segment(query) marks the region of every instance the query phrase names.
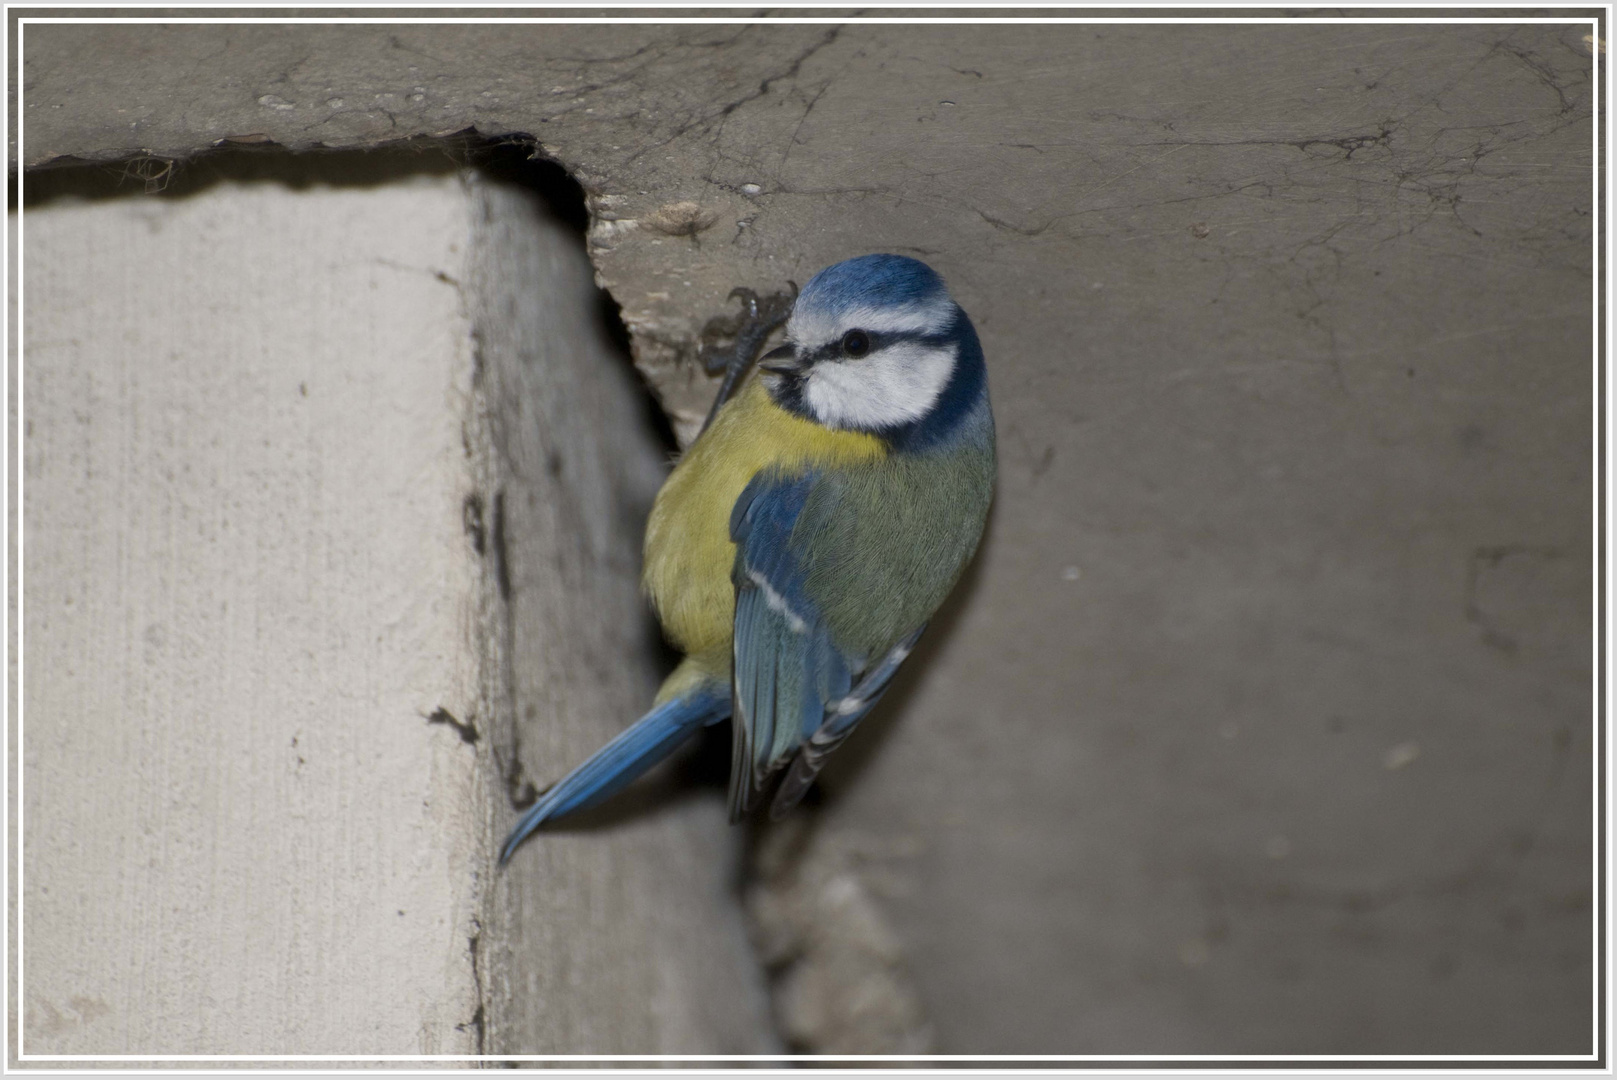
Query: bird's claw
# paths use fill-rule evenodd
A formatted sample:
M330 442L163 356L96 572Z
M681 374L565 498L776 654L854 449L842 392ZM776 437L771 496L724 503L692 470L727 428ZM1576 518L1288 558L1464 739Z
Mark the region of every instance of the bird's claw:
M752 289L745 287L733 288L726 298L742 300L742 310L734 315L712 317L703 329L702 337L707 340L698 353L705 373L712 375L723 373L739 361L744 369L753 357L739 358L750 348L755 352L771 332L786 321L796 300L798 288L795 282L787 281L791 291L761 297ZM720 347L711 342L711 338L730 338L730 347Z
M703 331L703 337L729 336L732 343L728 349L705 344L698 355L705 372L711 375L723 373L724 378L703 426L704 432L724 402L728 400L748 367L753 363L770 333L787 321L798 295L797 283L789 281L790 291L761 297L752 289L740 286L730 291L728 299L741 299L743 311L733 316L718 316L710 319Z

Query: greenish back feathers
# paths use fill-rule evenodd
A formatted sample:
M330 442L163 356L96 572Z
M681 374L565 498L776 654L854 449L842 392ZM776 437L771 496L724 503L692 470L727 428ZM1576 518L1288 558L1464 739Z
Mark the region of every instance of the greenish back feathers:
M807 573L806 592L819 608L836 644L849 654L878 657L928 619L950 591L977 547L992 493L996 464L991 443L920 454L896 455L829 473L815 486L793 531L793 548L804 553Z

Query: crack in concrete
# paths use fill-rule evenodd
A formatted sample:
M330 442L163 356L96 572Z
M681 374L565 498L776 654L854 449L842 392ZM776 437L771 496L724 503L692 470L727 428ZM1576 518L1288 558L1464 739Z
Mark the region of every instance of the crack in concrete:
M1354 153L1368 146L1388 146L1390 137L1394 129L1392 124L1384 123L1376 133L1329 136L1309 136L1289 138L1273 138L1230 140L1189 140L1159 141L1133 144L1139 146L1165 146L1178 148L1195 147L1288 146L1306 153L1311 147L1322 146L1334 147L1345 152L1344 160L1351 160Z
M475 726L475 718L469 714L466 721L461 721L446 709L440 706L429 715L422 714L428 724L439 724L448 726L457 733L463 743L474 746L479 742L479 734Z
M533 805L542 793L529 777L521 758L521 742L513 724L512 756L508 759L498 747L494 747L494 757L510 809L518 811L525 810Z
M471 965L476 1007L471 1019L455 1025L455 1030L465 1032L469 1030L474 1033L476 1053L480 1055L486 1054L486 1020L485 991L480 964L480 948L482 929L480 920L472 918L473 933L468 937L468 949Z
M1556 94L1560 104L1560 113L1571 112L1576 106L1569 98L1558 77L1558 73L1546 62L1525 48L1513 44L1506 38L1495 45L1495 52L1501 51L1513 57L1534 74L1538 81Z
M802 50L786 65L785 69L762 79L756 89L741 97L728 102L715 111L711 111L680 124L668 137L636 151L624 159L624 165L631 164L647 154L665 147L691 131L700 128L704 134L713 133L716 137L722 133L725 120L743 106L767 95L772 85L786 79L794 78L805 62L837 39L842 27L832 27L821 36L820 40Z

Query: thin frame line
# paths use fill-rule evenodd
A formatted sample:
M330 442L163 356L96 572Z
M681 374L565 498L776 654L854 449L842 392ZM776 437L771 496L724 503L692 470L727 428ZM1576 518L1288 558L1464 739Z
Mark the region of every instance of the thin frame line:
M905 26L933 26L955 24L998 26L1055 24L1059 26L1090 24L1128 24L1132 26L1171 26L1178 23L1193 26L1363 26L1415 24L1419 26L1487 26L1491 24L1548 24L1554 26L1588 24L1599 43L1599 18L1555 18L1551 16L1528 16L1521 18L1464 18L1460 16L1436 16L1405 18L1273 18L1266 16L1183 16L1179 18L1150 18L1111 16L1056 18L1047 15L1030 18L943 16L936 18L860 18L854 15L836 16L788 16L784 18L765 18L738 16L673 16L664 19L653 16L576 16L531 16L527 18L493 18L489 16L400 18L349 16L332 16L328 18L292 18L286 15L269 18L239 18L235 16L172 16L153 18L67 18L63 16L18 16L18 50L16 54L18 126L16 137L18 172L18 235L18 318L15 323L18 330L18 389L15 394L18 405L18 457L18 529L16 533L16 560L18 564L18 588L16 598L18 646L16 650L18 709L18 864L18 893L16 897L18 945L18 1001L16 1037L19 1063L26 1061L473 1061L903 1061L1209 1061L1376 1061L1399 1062L1438 1061L1576 1062L1599 1061L1599 1045L1592 1056L1503 1056L1480 1054L1451 1054L1442 1057L1431 1054L1378 1054L1371 1056L1320 1055L1283 1057L1255 1056L1174 1056L1167 1054L1010 1054L1006 1056L983 1056L979 1054L879 1054L845 1057L816 1054L623 1054L614 1057L595 1054L439 1054L415 1054L286 1054L282 1057L254 1054L86 1054L79 1056L23 1053L23 935L24 869L23 738L23 668L23 502L24 476L21 434L26 428L24 421L23 367L24 293L23 253L24 221L23 177L26 170L23 142L24 124L23 27L29 24L72 24L76 26L96 26L126 24L238 24L272 26L299 24L306 26L346 26L378 24L385 26L475 26L515 24L628 24L633 27L642 24L782 24L901 24ZM1591 49L1594 76L1593 107L1594 158L1591 162L1594 192L1599 190L1599 115L1599 45ZM1599 297L1601 293L1601 268L1597 250L1594 268L1594 321L1596 328L1594 347L1599 357ZM418 5L311 5L323 8L352 8L358 6L440 8L422 3ZM945 6L980 9L980 5L953 3L949 5L882 5L897 8ZM689 8L740 8L745 5L711 5L690 2ZM1604 857L1602 850L1596 850L1596 887L1602 882L1599 864ZM1596 416L1596 442L1598 446L1604 436ZM1596 816L1599 826L1600 790L1596 786ZM80 5L98 8L125 8L125 5ZM1039 8L1060 8L1067 5L1018 5ZM1596 618L1596 640L1605 631ZM30 5L4 4L3 11ZM1596 737L1601 736L1598 711L1596 711ZM1596 408L1602 397L1596 381ZM216 5L253 9L255 5ZM1596 602L1602 599L1597 578ZM1474 5L1502 9L1509 5ZM1596 687L1602 670L1596 664ZM1596 380L1599 380L1599 364L1596 358ZM1607 124L1611 124L1611 110L1607 110ZM1596 990L1599 994L1599 975L1596 975ZM1602 491L1597 491L1596 504L1602 497ZM1611 176L1607 175L1607 188L1611 188ZM1603 479L1597 470L1596 485ZM896 1068L890 1072L913 1072ZM1598 752L1590 756L1601 760ZM492 6L524 6L528 5L487 5ZM1608 203L1605 212L1612 213ZM1595 227L1596 237L1602 231Z
M1000 8L1051 10L1072 10L1090 6L1097 10L1149 6L1140 4L1026 3L976 2L926 3L894 2L863 5L802 0L783 6L783 10L816 9L855 12L862 9L883 10L923 10L946 9L988 11ZM564 3L553 0L540 0L534 3L477 3L478 8L522 10L545 9L579 11L607 8L630 10L667 9L692 10L756 10L756 4L732 2L637 3L611 0L598 4ZM382 0L378 2L320 2L304 4L230 3L193 3L198 9L249 10L297 10L406 9L448 11L457 6L451 2L390 3ZM1503 3L1475 4L1435 1L1428 3L1358 3L1332 7L1364 11L1394 11L1413 6L1440 9L1520 10L1521 5ZM1296 5L1279 0L1238 3L1209 1L1163 4L1153 10L1171 12L1189 9L1218 9L1295 10ZM170 9L172 5L119 3L73 3L73 9L142 10L158 11ZM33 3L6 2L1 7L43 10L53 6L43 0ZM1528 6L1603 9L1613 6L1609 3L1552 5L1542 3ZM1332 16L1292 18L1287 21L1306 26ZM1370 17L1348 20L1373 25L1392 19ZM75 21L77 17L61 16L62 21ZM306 21L321 21L311 16Z
M1601 1031L1604 1023L1602 991L1605 964L1602 946L1602 917L1604 906L1602 843L1602 777L1604 765L1600 731L1605 699L1601 660L1604 652L1603 615L1605 608L1603 565L1605 442L1601 422L1607 389L1602 374L1601 296L1602 288L1600 248L1606 223L1597 219L1591 231L1591 309L1592 363L1595 392L1592 396L1593 507L1591 569L1593 583L1592 686L1594 733L1591 757L1592 836L1596 849L1591 868L1592 877L1591 932L1596 951L1591 966L1593 1013L1591 1020L1592 1045L1598 1059L1601 1047ZM1602 206L1600 157L1602 93L1600 54L1600 28L1597 21L1591 31L1592 105L1596 115L1591 134L1591 207L1597 213ZM1603 119L1610 124L1608 109Z
M20 384L21 372L21 329L12 325L11 274L13 251L11 228L7 215L5 264L0 273L7 301L5 311L0 316L8 357L4 379L0 383L0 436L8 456L6 473L0 485L4 490L4 505L0 510L5 523L5 548L7 555L3 584L0 589L4 599L8 622L7 631L0 642L0 666L9 674L11 655L11 630L20 631L20 612L15 628L9 625L12 597L12 557L20 574L21 566L20 552L13 543L10 509L12 494L11 469L14 464L20 480L22 468L21 440L12 443L13 432L10 422L12 365L11 336L13 329L19 329L15 370ZM10 754L11 685L9 679L6 699L0 706L5 715L4 732L6 743L4 768L0 770L0 822L7 847L7 857L0 861L0 884L7 899L11 896L10 862L11 832L9 775L12 762ZM11 937L8 926L7 932L0 936L0 967L3 980L0 984L0 1005L8 1030L11 1013ZM10 72L10 34L0 34L0 70ZM0 108L0 144L9 145L11 110ZM19 151L17 217L19 225L21 220L21 159ZM7 1030L0 1039L9 1046L11 1032ZM21 774L20 741L16 764ZM21 301L20 294L16 308L20 319ZM17 258L20 271L20 245L17 249ZM19 711L20 715L20 686L17 686ZM16 283L20 289L21 276L19 271ZM18 537L20 533L20 494ZM20 588L15 595L20 603ZM17 851L20 863L21 849L17 846ZM19 1047L20 1051L20 1019L19 1015ZM18 670L20 680L21 666L19 661Z
M385 17L333 16L328 18L193 16L67 18L18 16L18 25L183 25L545 25L721 25L744 24L796 25L1274 25L1293 26L1338 25L1369 26L1392 25L1584 25L1585 19L1570 17L1483 17L1466 19L1455 17L1410 17L1379 20L1327 17L1306 22L1280 17L1187 17L1175 19L1150 19L1134 17L923 17L791 16L774 18L741 16L616 17L514 16L458 17Z
M904 1054L665 1054L320 1054L239 1054L217 1055L195 1054L149 1054L127 1055L97 1054L29 1054L30 1061L392 1061L687 1061L692 1062L745 1061L976 1061L993 1060L1062 1062L1085 1061L1157 1062L1162 1061L1201 1061L1246 1062L1266 1060L1319 1062L1356 1061L1401 1062L1446 1061L1483 1062L1544 1062L1547 1068L1558 1062L1580 1063L1597 1059L1598 1054L1540 1055L1435 1055L1431 1054L1341 1055L1322 1054L1293 1056L1134 1054L940 1054L930 1055Z
M1596 391L1595 398L1595 478L1596 531L1593 555L1596 587L1594 679L1596 690L1594 774L1594 910L1595 1049L1603 1064L1609 1064L1609 1019L1610 865L1608 855L1611 760L1612 747L1606 727L1612 714L1612 686L1609 663L1611 646L1606 620L1612 609L1611 580L1607 546L1612 535L1610 514L1614 511L1606 491L1612 472L1612 444L1606 424L1612 414L1612 381L1606 365L1611 359L1611 312L1600 301L1609 294L1611 279L1609 264L1601 259L1602 240L1607 261L1612 256L1612 199L1614 179L1601 153L1601 125L1597 122L1594 132L1592 169L1594 206L1604 220L1597 221L1593 247L1594 285L1593 308ZM1604 109L1606 156L1612 149L1614 91L1608 66L1601 63L1606 48L1600 18L1590 32L1594 75L1594 107ZM1600 200L1603 168L1606 199ZM1612 9L1608 5L1604 13L1608 21Z
M25 590L24 586L25 512L25 464L22 453L21 433L26 431L24 378L25 364L25 275L23 269L25 230L24 196L25 156L24 93L24 21L19 17L17 33L17 230L17 410L18 414L17 503L17 658L17 849L17 941L16 1052L19 1065L24 1059L25 1033L24 929L25 885L25 746L24 742L25 706Z

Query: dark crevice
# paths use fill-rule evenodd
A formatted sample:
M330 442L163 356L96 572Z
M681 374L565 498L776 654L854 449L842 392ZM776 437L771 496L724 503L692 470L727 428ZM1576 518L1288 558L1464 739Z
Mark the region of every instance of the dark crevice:
M473 923L474 933L468 937L468 948L471 964L476 1005L473 1015L468 1021L455 1025L456 1029L463 1032L472 1031L475 1040L476 1054L481 1055L486 1054L486 1010L484 1002L483 979L479 960L482 929L480 922L474 919Z
M485 553L487 544L484 520L484 503L480 494L474 493L467 496L463 504L463 524L474 550L481 558Z
M493 753L510 808L514 811L525 811L537 801L541 793L528 776L520 759L521 743L520 738L514 730L511 742L511 752L509 757L496 746Z
M512 593L512 584L509 569L509 560L506 530L506 516L503 490L495 492L490 537L495 557L494 568L499 593L503 603L510 604Z
M466 162L490 178L533 191L541 197L556 220L577 232L582 240L589 225L589 213L584 189L562 165L544 155L537 141L527 136L513 136L505 139L484 141L468 149ZM627 330L622 336L627 343Z
M601 328L612 343L625 358L632 356L631 337L621 314L621 304L604 289L599 292L597 315ZM678 441L668 416L658 403L654 395L637 373L636 377L644 392L640 396L645 422L667 455L678 453Z
M299 190L313 186L352 187L376 186L412 176L448 175L472 167L488 177L538 193L556 220L583 234L589 220L583 189L562 165L546 156L536 140L520 134L494 140L467 133L443 137L406 139L368 149L340 149L293 152L275 143L225 144L181 161L142 154L111 162L90 162L66 157L24 172L25 207L35 208L68 197L91 199L149 196L175 198L196 194L224 182L269 182ZM18 184L9 185L10 207L16 209Z
M467 165L467 139L412 139L365 151L334 150L294 153L274 143L225 145L179 161L138 154L119 161L90 163L70 158L58 159L46 166L28 169L23 177L24 207L37 208L62 198L101 199L131 197L184 198L225 182L272 183L298 190L318 185L341 187L373 186L396 181L406 176L452 174Z

